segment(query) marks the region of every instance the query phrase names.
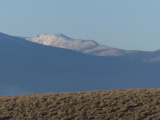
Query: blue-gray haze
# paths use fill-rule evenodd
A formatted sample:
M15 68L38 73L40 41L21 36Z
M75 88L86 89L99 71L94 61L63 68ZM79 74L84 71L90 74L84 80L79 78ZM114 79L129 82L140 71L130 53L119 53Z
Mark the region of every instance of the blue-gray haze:
M141 52L134 54L124 56L114 57L110 56L103 57L84 54L70 50L59 48L52 47L30 42L24 39L17 37L11 36L1 33L0 34L0 95L5 95L26 94L31 93L54 92L81 91L96 90L105 90L121 88L141 88L160 87L160 73L159 75L160 67L160 61L153 62L149 62L154 58L159 58L159 51L152 52Z

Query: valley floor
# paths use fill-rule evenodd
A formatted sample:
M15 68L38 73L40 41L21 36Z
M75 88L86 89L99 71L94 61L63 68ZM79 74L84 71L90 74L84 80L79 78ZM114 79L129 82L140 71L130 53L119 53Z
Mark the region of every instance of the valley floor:
M78 92L56 93L32 94L29 95L3 96L0 97L0 120L5 120L9 119L14 120L93 120L91 119L98 120L143 120L141 119L150 120L156 120L160 119L160 89L152 88L154 89L120 89L114 90L98 91Z

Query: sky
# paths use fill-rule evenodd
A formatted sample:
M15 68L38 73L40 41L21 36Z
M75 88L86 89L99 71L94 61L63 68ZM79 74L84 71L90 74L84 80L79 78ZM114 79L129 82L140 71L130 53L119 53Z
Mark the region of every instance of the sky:
M112 47L124 49L129 50L135 50L152 51L160 49L160 0L98 0L0 0L0 32L15 36L31 37L36 36L42 34L56 34L58 33L63 34L74 39L94 40L99 43L105 45Z

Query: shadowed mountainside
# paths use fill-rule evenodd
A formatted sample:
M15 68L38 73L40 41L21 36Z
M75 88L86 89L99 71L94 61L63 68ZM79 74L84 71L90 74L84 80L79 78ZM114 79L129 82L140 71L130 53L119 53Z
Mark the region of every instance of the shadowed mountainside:
M78 92L56 93L33 94L27 95L17 96L19 95L13 96L5 96L7 97L1 96L0 99L0 119L6 120L11 118L12 120L17 119L38 120L42 119L65 120L118 120L139 120L143 119L148 120L158 120L160 117L160 89L120 89L118 90L100 91Z
M148 52L145 53L145 58L143 52L140 54L134 54L130 56L123 56L117 57L107 56L105 57L89 55L66 49L59 48L48 46L43 45L28 41L24 39L17 37L11 36L1 33L0 34L0 95L8 95L23 94L34 93L53 92L78 91L99 90L125 88L145 88L160 87L160 73L159 75L160 68L160 63L158 62L146 63L148 62L143 62L146 58L150 60L150 58L147 58ZM159 50L155 55L155 56L159 55ZM144 60L142 59L144 56Z

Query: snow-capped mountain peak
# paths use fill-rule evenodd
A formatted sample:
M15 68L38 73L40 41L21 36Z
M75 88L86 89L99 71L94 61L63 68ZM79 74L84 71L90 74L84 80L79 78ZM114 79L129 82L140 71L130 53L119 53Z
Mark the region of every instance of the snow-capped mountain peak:
M100 45L96 42L92 40L87 40L73 39L62 34L55 34L47 35L43 34L45 35L39 35L35 37L26 38L26 40L27 40L41 44L42 44L55 47L64 48L73 50L84 53L93 55L102 56L118 56L122 55L126 53L128 53L129 52L124 50L108 47L109 46Z
M40 35L35 37L27 38L26 39L30 41L42 44L56 47L70 49L81 52L83 52L87 49L90 49L95 47L99 45L99 44L94 41L90 40L85 40L73 39L66 36L62 34L53 34L49 35Z
M64 35L65 34L41 34L43 35L38 35L37 38L45 39L43 38L47 39L45 38L56 39L73 39L69 37Z

